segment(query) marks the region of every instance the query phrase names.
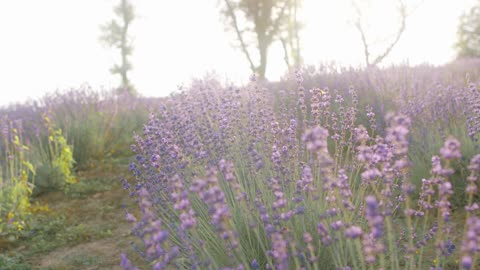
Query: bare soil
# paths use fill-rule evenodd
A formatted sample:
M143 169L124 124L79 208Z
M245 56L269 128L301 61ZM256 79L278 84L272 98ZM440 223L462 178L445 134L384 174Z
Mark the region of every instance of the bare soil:
M136 209L134 201L122 187L116 176L111 173L106 174L102 172L93 171L84 174L81 181L91 181L91 188L89 182L85 182L87 189L76 193L66 194L60 191L47 193L36 199L42 205L48 205L52 211L48 215L50 220L60 217L65 217L62 229L65 235L57 236L51 240L47 238L46 243L54 243L54 248L45 252L32 250L36 240L27 238L14 244L14 247L6 251L9 256L22 254L28 264L34 269L50 270L73 269L120 269L120 253L127 253L130 259L141 269L145 269L146 265L138 253L134 251L131 242L139 240L131 232L131 224L124 220L127 208L131 212ZM102 177L112 179L105 182L92 181Z

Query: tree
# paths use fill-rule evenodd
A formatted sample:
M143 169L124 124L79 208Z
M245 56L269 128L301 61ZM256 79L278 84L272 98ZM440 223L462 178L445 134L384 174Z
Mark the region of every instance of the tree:
M223 15L227 20L229 28L235 33L241 49L246 58L249 63L251 71L259 76L260 79L265 79L267 65L268 51L273 42L281 40L283 35L284 41L284 50L286 54L286 62L289 63L290 59L287 53L293 49L296 51L295 58L299 59L299 42L293 42L293 40L298 39L298 24L294 25L291 35L285 35L291 25L291 17L297 9L298 3L302 0L223 0L224 4L221 11ZM255 64L252 55L252 43L254 43L254 47L259 59L258 64Z
M121 86L120 91L129 93L134 95L135 91L128 78L128 72L133 68L128 58L131 56L133 50L132 43L128 35L128 31L131 24L135 17L133 5L127 0L120 0L120 3L114 7L114 12L117 17L104 25L101 26L102 35L100 38L105 45L119 50L121 55L121 65L115 64L111 70L111 74L119 74L121 77Z
M300 40L299 33L303 25L301 25L297 18L297 13L299 9L301 4L301 0L290 0L290 4L288 6L288 19L287 28L284 32L284 36L280 38L284 52L284 59L287 67L298 67L302 64L303 60L301 54Z
M352 0L352 4L356 12L357 16L355 23L355 26L358 31L360 35L364 51L365 62L367 67L368 68L376 66L386 58L390 53L399 40L405 30L406 26L406 21L407 15L406 6L402 0L398 0L398 11L400 18L400 23L393 40L391 42L385 49L385 50L372 60L371 59L370 45L367 39L365 30L362 23L363 15L361 9L355 0Z
M460 22L457 33L458 37L458 40L455 46L457 50L457 58L480 57L480 1L478 1L477 5L473 6L468 12L463 14L460 19Z

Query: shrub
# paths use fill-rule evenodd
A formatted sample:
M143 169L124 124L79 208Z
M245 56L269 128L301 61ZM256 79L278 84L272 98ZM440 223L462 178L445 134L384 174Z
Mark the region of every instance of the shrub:
M297 94L287 91L270 92L253 79L246 89L232 87L224 89L214 80L194 81L189 91L172 96L156 115L151 116L132 148L137 155L130 168L136 179L134 183L124 182L124 186L137 198L143 216L137 218L127 212L127 219L134 223L133 232L144 241L137 249L155 270L172 266L184 269L422 269L443 269L457 265L456 258L463 269L475 269L478 255L478 204L473 201L477 194L480 156L477 150L470 150L471 160L462 161L461 142L449 134L448 124L454 121L461 128L466 128L462 112L454 114L456 118L448 121L437 120L444 136L433 142L427 137L431 151L423 153L410 150L415 143L410 133L418 134L419 119L426 116L410 115L405 105L397 104L404 113L386 114L373 112L382 104L373 104L367 108L364 116L360 117L359 95L352 86L343 94L334 90L314 88L307 92L302 74L296 73ZM454 175L454 165L469 171L463 194L467 194L465 223L453 217L451 200L457 184L464 179ZM420 161L429 155L425 179L412 178L412 154ZM124 269L136 269L123 254L121 264ZM461 138L477 148L478 144L466 135ZM454 230L456 226L466 227L463 236ZM297 104L288 107L278 104Z
M103 92L95 91L87 86L72 90L65 92L59 92L45 96L42 101L45 107L48 108L51 114L51 119L66 135L75 150L73 157L76 162L78 169L88 169L93 161L101 161L108 158L121 156L127 153L125 150L131 144L133 132L141 127L142 123L146 121L148 115L149 105L147 100L128 95L117 95L113 92Z
M56 128L54 124L45 113L43 116L47 133L43 136L37 136L37 142L36 146L37 154L38 180L36 184L37 192L44 191L50 189L66 189L68 186L77 182L77 178L73 174L73 168L75 161L73 158L73 151L71 146L67 144L67 141L63 135L61 129Z
M32 192L33 182L33 175L35 174L35 170L29 159L29 148L23 142L21 135L21 122L13 122L4 116L0 121L0 127L2 134L2 141L0 144L0 237L7 236L15 238L19 232L26 228L30 213L30 196ZM30 183L28 178L32 179Z

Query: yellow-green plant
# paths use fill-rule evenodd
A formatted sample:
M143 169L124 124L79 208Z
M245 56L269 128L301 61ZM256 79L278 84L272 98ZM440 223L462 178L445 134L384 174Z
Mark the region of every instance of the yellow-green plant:
M73 184L77 182L77 178L73 175L71 171L73 167L74 163L71 147L67 143L65 139L62 134L61 129L57 129L54 134L49 136L49 143L51 147L53 146L54 155L55 157L52 162L53 166L59 169L62 174L63 174L65 178L65 182L69 184Z
M55 125L45 113L43 116L47 130L46 143L45 145L45 137L40 137L38 138L40 161L38 172L38 186L40 189L61 188L67 189L69 185L77 183L77 179L74 174L73 169L75 163L72 146L68 144L62 131L60 128L56 128Z
M6 119L2 119L4 124L2 136L4 137L2 141L3 147L2 151L4 155L0 158L0 192L0 235L10 235L14 232L22 231L28 223L28 219L31 213L30 197L32 193L35 171L34 166L29 162L28 155L29 148L22 143L21 137L16 128L12 128L12 124Z
M44 115L45 124L48 129L48 155L52 166L54 170L58 171L62 176L65 184L73 184L78 182L77 178L72 173L75 162L73 157L73 153L72 146L68 145L67 141L63 135L61 129L56 129L54 124L51 121L47 115Z

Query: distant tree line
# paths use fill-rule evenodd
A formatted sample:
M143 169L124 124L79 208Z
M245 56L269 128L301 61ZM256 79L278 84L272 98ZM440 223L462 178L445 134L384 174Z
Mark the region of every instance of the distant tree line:
M298 12L302 5L304 0L218 0L221 14L226 26L226 30L231 32L235 35L239 48L250 66L251 72L256 74L261 79L265 79L267 70L269 48L276 42L280 42L282 46L284 55L284 62L289 69L298 67L302 64L301 43L300 33L303 27L298 18ZM101 39L105 45L119 50L121 58L120 64L116 64L110 71L114 74L118 74L121 78L121 90L134 94L135 90L128 77L128 72L133 68L129 59L132 53L133 46L128 33L131 24L135 18L133 4L128 0L120 0L119 4L114 9L116 17L101 27L102 33ZM358 32L363 49L366 68L374 67L381 63L391 52L400 39L406 28L406 21L408 16L407 7L403 0L391 0L392 4L396 4L399 17L399 23L393 38L377 56L373 57L370 47L371 43L368 39L363 21L365 17L358 2L362 0L350 0L357 16L354 20L354 25ZM458 32L458 41L455 46L457 50L459 58L480 56L480 0L479 2L461 17Z
M460 58L476 57L480 57L480 1L477 1L477 4L472 7L468 12L466 12L461 16L457 34L458 34L458 40L456 44L457 52L457 57Z

